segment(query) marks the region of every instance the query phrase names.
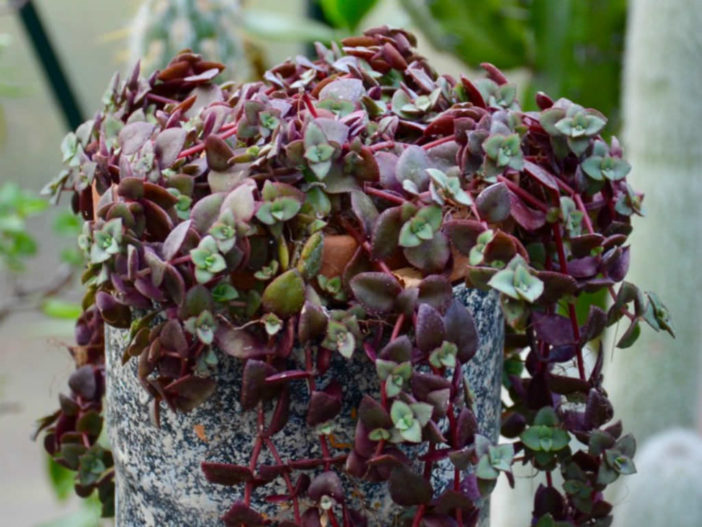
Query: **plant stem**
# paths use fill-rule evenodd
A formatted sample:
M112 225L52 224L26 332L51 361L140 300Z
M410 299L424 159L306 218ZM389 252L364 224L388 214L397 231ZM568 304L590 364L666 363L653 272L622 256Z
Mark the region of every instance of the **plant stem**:
M574 336L577 342L577 364L580 379L584 381L586 378L582 348L580 344L580 331L575 309L575 304L571 301L568 305L569 316ZM560 269L563 274L568 274L566 258L564 245L560 228L560 224L553 224L553 229L558 255Z
M497 180L503 183L514 193L527 202L540 210L544 212L548 212L548 207L546 204L539 200L531 194L520 187L507 178L500 175Z
M391 335L390 341L394 341L399 335L401 328L404 323L405 319L406 318L404 313L401 313L398 317L395 324L393 328L393 331Z
M289 475L286 471L283 475L288 491L290 494L293 504L295 519L295 523L300 523L301 519L300 518L299 502L296 494L295 493L295 489ZM280 465L285 465L274 444L270 438L266 437L264 440L267 447L276 462Z
M197 154L205 150L205 142L201 142L194 146L180 152L177 159L183 159L195 154ZM238 128L236 125L223 133L219 135L219 138L224 140L234 135L236 135Z
M366 193L386 200L400 205L404 204L407 200L401 197L370 186L367 186L363 189Z
M416 514L415 515L412 525L412 527L420 527L422 518L423 518L426 509L426 505L421 505L418 509Z
M422 145L423 150L428 150L435 147L455 140L455 136L451 135L452 136L447 136Z
M574 199L578 208L583 214L583 219L585 223L587 230L589 234L593 234L594 231L588 211L582 199L581 195L576 193L574 196Z

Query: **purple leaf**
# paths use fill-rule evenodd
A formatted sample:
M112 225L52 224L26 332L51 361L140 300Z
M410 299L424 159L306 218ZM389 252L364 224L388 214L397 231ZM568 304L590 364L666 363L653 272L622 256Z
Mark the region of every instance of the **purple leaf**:
M559 315L550 315L538 312L534 312L532 317L534 329L538 338L553 346L559 346L567 344L572 344L575 340L570 319Z
M309 497L315 501L319 501L324 496L328 496L340 503L343 503L344 499L344 489L340 478L335 472L327 471L316 476L312 481L309 487L308 492Z
M445 332L444 323L441 316L437 310L427 304L420 304L417 315L416 330L416 341L417 345L422 352L428 353L441 345L445 337Z
M443 228L454 247L460 252L465 255L469 255L471 249L475 246L478 236L486 229L480 222L473 220L450 220L443 223Z
M249 468L245 466L224 463L206 462L202 462L201 467L206 479L210 483L228 486L233 486L253 480L253 474Z
M91 400L97 395L97 385L94 368L92 365L84 365L73 372L69 378L68 384L71 389L85 399Z
M265 349L262 343L251 334L244 329L238 329L231 325L220 322L217 330L215 334L215 342L218 348L230 355L239 359L247 359L261 356L272 351Z
M168 235L164 241L162 248L162 253L165 260L168 261L172 260L178 253L182 246L193 220L187 220L177 225Z
M137 152L152 135L156 127L154 124L142 121L130 123L124 126L119 133L118 140L122 149L122 153L126 155L131 155Z
M448 279L442 275L429 275L420 282L418 289L419 290L417 300L421 303L425 303L430 305L436 309L442 312L449 306L453 297L453 293L451 285Z
M236 502L222 518L222 519L227 527L242 527L242 525L246 527L263 527L267 524L263 517L248 506L242 502Z
M399 282L395 277L382 272L366 272L356 275L350 282L350 286L356 300L362 304L365 309L372 313L384 313L392 310L396 299L402 290L402 287Z
M511 209L511 214L514 219L520 226L529 231L534 231L539 229L545 225L546 221L546 214L540 210L534 209L528 206L515 194L510 191Z
M165 387L166 393L173 398L172 403L178 409L184 412L188 412L196 408L211 396L214 392L216 388L216 384L214 380L210 378L204 378L191 375L177 380Z
M277 371L270 365L265 362L253 359L249 359L246 363L243 371L240 397L242 409L247 410L254 408L259 401L269 399L274 393L271 389L267 387L265 380Z
M201 234L205 234L216 221L220 213L220 208L225 198L225 193L214 193L206 196L198 201L193 207L191 212L191 216L193 223L193 227Z
M470 360L476 354L479 344L479 339L473 318L467 308L458 301L454 299L444 317L444 324L446 331L446 340L455 343L458 349L457 357L460 362L464 363Z
M409 338L405 335L402 335L387 344L380 352L379 356L385 360L390 360L398 363L408 361L411 359L412 349L412 344Z
M414 472L404 464L400 464L392 469L391 475L388 484L390 494L394 502L401 506L408 507L426 504L430 502L432 498L433 490L430 482L418 474Z
M558 192L559 188L555 176L540 166L530 161L525 160L524 165L524 171L530 176L543 185L552 190Z
M482 191L476 198L476 204L478 211L483 219L491 223L498 223L503 221L508 218L510 214L511 204L510 194L505 183L495 183Z
M185 129L177 127L164 130L157 136L154 145L154 150L155 154L159 160L159 167L162 169L170 167L175 162L183 147L187 134Z
M309 426L313 427L328 421L337 416L341 410L342 406L342 395L341 386L337 383L333 381L330 385L322 391L313 391L310 397L306 421Z
M583 257L585 258L576 259L569 261L567 264L568 273L576 278L587 278L595 276L598 272L599 266L599 260L595 257Z
M399 234L403 224L401 207L394 207L383 211L377 219L373 228L372 241L372 249L371 254L374 259L383 259L392 255L396 249L398 245Z

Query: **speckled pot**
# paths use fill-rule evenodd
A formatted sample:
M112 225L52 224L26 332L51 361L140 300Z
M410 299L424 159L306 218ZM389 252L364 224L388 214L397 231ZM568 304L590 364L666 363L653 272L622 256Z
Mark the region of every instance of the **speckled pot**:
M256 412L242 413L239 403L241 362L223 354L220 359L217 391L205 404L188 414L161 411L161 427L157 428L151 423L149 397L137 381L135 360L122 367L121 360L127 338L127 331L108 328L106 336L107 348L107 428L115 459L116 473L116 527L209 527L222 525L221 516L239 496L239 489L208 484L200 469L200 463L205 460L247 465L256 422ZM475 397L480 432L493 440L498 439L502 364L503 324L497 296L457 286L453 294L466 305L474 317L481 341L478 353L463 370ZM373 367L363 354L359 353L350 362L340 358L334 362L326 376L340 381L345 390L344 407L334 436L336 444L351 443L355 426L351 411L359 404L362 393L372 389L377 378ZM273 438L283 459L318 456L319 443L305 423L305 383L292 383L291 414L287 426ZM386 527L403 525L403 521L388 495L384 484L354 485L354 492L350 493L351 507L365 511L369 519L369 527ZM440 492L453 478L453 466L446 460L439 463L432 484ZM278 506L267 504L254 491L253 506L271 518L279 519L286 512ZM273 493L285 493L282 481L269 484ZM263 450L261 463L273 462L269 453ZM487 505L482 512L481 526L487 527Z

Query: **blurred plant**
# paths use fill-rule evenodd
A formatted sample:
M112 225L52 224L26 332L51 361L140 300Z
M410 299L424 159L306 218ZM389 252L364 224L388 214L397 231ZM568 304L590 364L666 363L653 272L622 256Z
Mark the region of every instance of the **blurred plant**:
M331 40L335 35L329 28L314 21L293 16L287 17L271 12L246 8L242 0L144 0L130 27L130 64L140 59L145 71L164 68L172 57L181 50L188 49L209 59L223 63L237 79L244 80L261 76L265 69L265 58L261 45L261 41L298 41Z
M10 77L9 73L5 67L0 67L0 98L5 97L12 97L20 95L20 89L18 85L6 81ZM11 38L9 34L0 33L0 57L11 44ZM3 141L6 131L4 115L4 111L2 106L0 103L0 143Z
M331 23L333 26L344 29L351 33L357 30L362 20L379 2L379 0L357 0L353 1L341 0L312 0L317 2L323 13L325 20Z
M131 24L130 49L132 62L141 59L146 70L163 69L174 54L183 49L189 49L211 59L221 61L240 78L247 78L250 73L251 65L248 60L241 24L241 2L237 0L145 0Z
M0 185L0 268L4 273L9 288L0 304L0 322L13 313L40 308L48 315L60 318L76 318L80 313L79 306L61 300L56 296L70 285L74 272L83 262L77 247L64 249L61 254L62 265L50 281L37 286L29 287L21 283L20 278L28 262L37 252L37 242L28 229L27 220L43 213L47 207L47 202L33 193L22 188L14 182L8 182ZM66 211L58 216L54 224L54 233L74 239L80 230L80 221L78 217Z
M96 527L100 525L101 511L101 504L98 496L91 496L81 501L81 507L74 512L66 514L49 521L42 523L35 527ZM51 456L47 456L47 472L49 477L49 481L59 502L64 503L68 501L74 494L75 477L74 472L64 467L55 461Z
M525 100L532 101L536 88L551 93L560 93L567 97L578 100L587 107L597 107L610 117L610 126L615 131L619 122L620 77L626 20L627 0L432 0L400 0L417 25L437 48L451 52L471 67L477 67L483 62L490 62L503 69L526 68L531 72L531 79L524 96Z

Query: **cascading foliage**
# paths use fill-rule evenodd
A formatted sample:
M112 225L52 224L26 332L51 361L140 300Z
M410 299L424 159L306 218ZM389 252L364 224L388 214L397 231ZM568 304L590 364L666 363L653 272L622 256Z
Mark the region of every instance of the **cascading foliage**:
M351 508L340 474L388 485L391 498L407 511L407 526L475 526L481 499L490 493L501 471L512 481L511 467L518 462L545 473L548 481L535 492L532 524L540 526L610 525L612 506L602 497L605 486L633 470L634 439L622 431L602 386L601 335L607 326L628 319L619 347L631 346L642 322L672 332L667 312L657 296L626 282L632 215L641 213L641 197L625 182L629 169L616 138L609 143L601 137L606 117L567 100L537 95L538 112L521 112L514 88L497 69L485 63L487 78L476 80L439 75L414 50L413 35L382 27L342 41L342 47L317 45L318 59L295 58L269 71L262 83L214 84L223 67L186 52L145 81L136 70L124 83L116 79L106 94L104 109L63 141L66 170L48 187L55 196L70 190L73 208L86 220L80 243L86 254L84 314L77 327L76 369L58 411L41 422L47 449L58 462L77 471L77 490L84 495L97 488L109 514L113 490L110 453L97 443L104 382L103 323L132 330L124 361L138 361L138 375L157 412L163 402L173 411L191 411L217 389L210 373L224 353L242 360L241 406L259 415L262 426L252 432L250 464L202 463L208 481L236 486L237 501L222 517L229 526L268 526L272 521L250 507L253 494L267 496L272 481L283 481L288 493L270 497L283 503L276 526L366 525L362 512ZM461 372L480 342L469 312L452 297L452 285L465 280L468 286L499 291L506 324L503 436L512 441L494 446L477 434L470 392ZM351 361L373 361L379 378L377 393L366 393L359 406L354 445L343 446L328 440L344 396L342 386L319 382L335 353ZM305 383L309 397L306 423L320 435L319 459L281 459L275 446L276 436L285 433L291 383ZM580 319L575 305L585 294L607 290L614 300L608 312L592 304ZM455 466L453 482L441 494L431 487L431 472L446 458ZM341 234L350 245L349 258L334 266L332 244ZM259 463L261 451L268 451L276 465Z

